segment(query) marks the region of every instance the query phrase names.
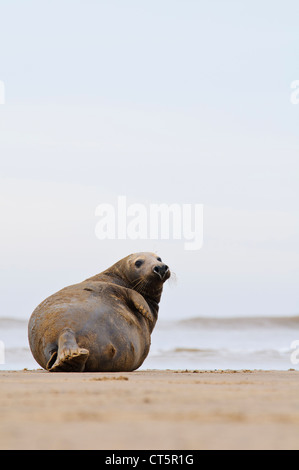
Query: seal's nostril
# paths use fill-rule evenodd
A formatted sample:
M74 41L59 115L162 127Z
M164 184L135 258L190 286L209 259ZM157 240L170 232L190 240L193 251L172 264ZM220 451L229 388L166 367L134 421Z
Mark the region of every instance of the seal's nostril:
M152 271L159 275L159 276L163 280L166 274L169 270L168 266L164 264L161 266L155 266Z

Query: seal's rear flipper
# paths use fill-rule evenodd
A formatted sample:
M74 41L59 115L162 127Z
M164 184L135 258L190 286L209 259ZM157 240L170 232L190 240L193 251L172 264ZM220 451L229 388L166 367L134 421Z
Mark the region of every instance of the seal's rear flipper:
M51 372L81 372L85 369L85 364L89 356L89 350L81 348L77 344L74 332L70 329L65 329L60 336L58 342L58 351L53 353L47 365L47 369Z

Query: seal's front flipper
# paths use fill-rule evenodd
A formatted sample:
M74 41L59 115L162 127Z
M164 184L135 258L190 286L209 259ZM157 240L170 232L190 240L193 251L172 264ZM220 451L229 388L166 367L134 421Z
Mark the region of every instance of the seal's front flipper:
M89 356L89 350L81 348L77 344L74 332L70 329L66 328L61 334L58 341L58 351L53 353L47 365L47 369L51 372L81 372L85 369L85 364Z
M142 295L137 292L136 291L127 289L129 302L137 311L149 321L151 331L152 331L156 322L156 320L150 308L150 307Z

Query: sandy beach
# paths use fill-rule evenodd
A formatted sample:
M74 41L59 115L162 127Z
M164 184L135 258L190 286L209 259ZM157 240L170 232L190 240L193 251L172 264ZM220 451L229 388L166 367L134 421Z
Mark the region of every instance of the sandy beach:
M129 373L62 373L52 374L41 370L25 371L6 371L0 373L0 449L104 449L108 450L123 449L170 449L299 449L299 396L298 391L299 371L167 371L146 370Z

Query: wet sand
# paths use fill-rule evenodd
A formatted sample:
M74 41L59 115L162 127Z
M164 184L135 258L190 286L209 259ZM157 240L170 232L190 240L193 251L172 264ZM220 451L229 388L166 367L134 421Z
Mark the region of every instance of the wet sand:
M136 371L132 373L49 373L41 370L31 371L0 371L0 449L104 449L108 450L125 449L131 450L148 449L166 450L233 449L299 449L299 371Z

